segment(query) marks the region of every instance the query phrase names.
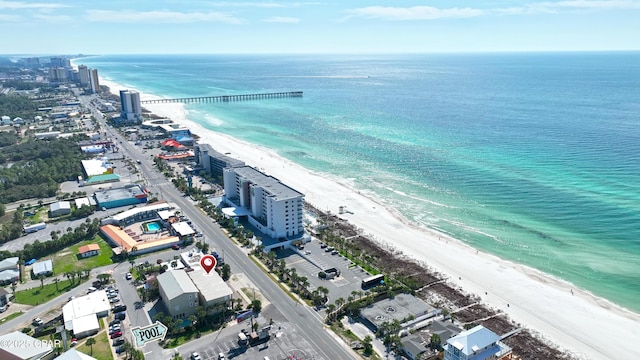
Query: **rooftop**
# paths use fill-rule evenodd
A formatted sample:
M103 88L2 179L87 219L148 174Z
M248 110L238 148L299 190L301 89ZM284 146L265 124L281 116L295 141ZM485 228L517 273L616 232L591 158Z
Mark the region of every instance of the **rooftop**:
M386 322L391 322L395 320L402 322L406 320L410 316L418 317L425 314L436 311L437 310L423 301L409 294L398 294L398 295L372 304L361 310L362 316L377 327Z
M61 355L56 358L56 360L97 360L93 357L80 352L73 348L72 348L65 352Z
M89 294L73 299L63 306L62 310L66 330L73 330L73 322L75 319L79 319L88 315L93 315L107 311L108 312L111 308L110 304L105 291L103 289Z
M447 340L447 344L456 348L468 356L496 343L500 340L501 337L481 325L478 326L463 332Z
M185 222L179 222L171 224L172 227L176 232L179 236L184 236L193 235L195 232L191 226L187 223Z
M53 271L53 267L52 260L47 260L45 261L37 262L33 264L32 270L35 275L43 274L52 272Z
M109 170L107 164L104 160L98 159L91 159L89 160L82 160L81 162L85 172L87 176L92 177L90 176L100 175L105 173Z
M116 221L120 221L136 215L137 214L142 212L155 211L163 210L169 208L169 209L177 207L174 204L163 202L159 203L155 203L130 209L114 215L111 217Z
M190 278L184 270L170 270L157 276L158 284L162 288L169 299L173 299L185 293L198 293L198 290Z
M99 251L100 249L99 245L95 244L87 244L89 245L85 245L78 248L79 253L85 253L91 251Z
M230 297L233 293L232 289L227 285L214 269L208 274L200 267L198 262L198 266L193 266L194 270L187 273L205 300L205 302L216 301L214 300Z
M52 352L53 348L46 342L38 342L39 346L2 346L3 350L21 359L39 359ZM18 344L34 344L38 341L36 339L19 331L0 336L0 344L9 344L13 343ZM3 355L1 359L5 359Z
M276 178L267 175L250 166L242 166L240 167L236 167L231 170L243 178L249 180L251 183L261 187L277 200L294 199L305 195L282 183Z
M138 241L117 226L113 225L105 225L100 227L101 231L121 248L122 248L130 252L134 246L140 251L153 247L169 244L177 243L181 240L178 237L174 236L155 238L146 237L146 238L141 237L141 241ZM117 249L113 249L115 253L120 253Z
M118 188L100 191L95 193L95 196L98 203L102 203L135 197L142 197L147 195L143 188L139 185L130 185L122 188Z
M228 167L236 167L245 166L245 163L242 161L228 156L215 150L208 144L200 144L196 146L198 146L201 152L207 152L209 156L224 162L226 163Z

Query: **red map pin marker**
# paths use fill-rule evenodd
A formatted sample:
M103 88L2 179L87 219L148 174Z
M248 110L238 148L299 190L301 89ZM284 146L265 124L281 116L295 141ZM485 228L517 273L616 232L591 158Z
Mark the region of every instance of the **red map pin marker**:
M216 266L216 258L211 255L202 255L200 262L201 267L205 270L208 275Z

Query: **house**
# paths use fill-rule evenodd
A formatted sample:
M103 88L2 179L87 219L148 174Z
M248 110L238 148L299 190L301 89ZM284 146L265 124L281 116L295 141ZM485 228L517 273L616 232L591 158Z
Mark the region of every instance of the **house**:
M19 261L19 257L8 258L0 261L0 284L4 285L5 284L9 284L18 281L20 278L19 266L18 265Z
M195 313L198 305L199 307L199 292L195 285L184 270L171 270L157 276L160 296L168 312L173 318L184 319Z
M97 360L93 357L80 352L73 348L72 348L62 354L58 357L57 356L56 360Z
M78 247L79 255L81 258L85 258L97 255L99 254L100 247L96 244L90 244L82 246Z
M55 217L64 215L72 213L71 212L71 206L70 202L66 201L60 201L58 202L52 203L50 206L50 216Z
M2 346L0 349L0 359L7 360L17 359L24 360L46 360L54 358L53 348L50 343L44 341L40 341L30 336L18 331L14 332L0 336L0 344L33 344L38 343L38 346Z
M6 289L2 288L0 288L0 306L3 306L9 303L11 296L11 295ZM0 358L2 358L1 355Z
M508 358L511 353L511 349L506 345L500 341L501 337L481 325L479 325L447 340L444 349L444 360L470 360L503 359Z
M409 359L414 360L419 356L427 351L427 347L423 343L423 339L418 335L412 335L402 339L402 350Z
M37 262L33 264L32 271L35 277L37 277L40 275L49 276L53 274L53 267L52 260L47 260L45 261Z

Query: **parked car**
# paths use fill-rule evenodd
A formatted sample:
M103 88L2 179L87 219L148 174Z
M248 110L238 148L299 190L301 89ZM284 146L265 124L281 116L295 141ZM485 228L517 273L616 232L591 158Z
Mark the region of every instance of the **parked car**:
M119 346L124 344L125 340L122 338L118 338L113 341L113 346Z
M202 358L198 352L193 352L190 357L191 359L192 360L202 360Z
M39 318L35 318L32 322L33 325L39 326L44 324L43 320Z
M117 313L115 316L116 319L123 320L126 318L126 313L124 312L120 312L122 313Z
M126 311L127 307L126 305L120 304L121 305L117 305L111 310L115 313L118 313Z
M174 244L170 247L175 250L179 250L180 248L178 244Z
M114 304L115 303L119 302L120 300L119 298L115 297L114 297L110 299L110 303Z
M122 353L126 351L126 347L124 346L118 346L115 350L116 354L118 354Z
M109 334L113 334L117 332L121 332L122 329L120 325L115 325L115 326L110 328L109 330Z
M5 305L1 306L0 307L0 313L2 313L6 311L7 310L7 306Z
M109 324L109 326L114 326L112 325L120 324L121 322L120 320L116 319L112 321Z
M125 277L127 281L128 280L131 280L132 278L132 274L129 272L128 272Z
M121 331L117 331L113 333L110 336L111 340L112 339L118 338L122 336L122 332Z

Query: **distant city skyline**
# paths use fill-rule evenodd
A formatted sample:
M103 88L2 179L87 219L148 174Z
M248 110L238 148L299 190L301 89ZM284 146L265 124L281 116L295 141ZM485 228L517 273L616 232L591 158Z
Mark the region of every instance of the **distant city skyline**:
M0 1L0 51L7 54L150 54L187 53L397 53L546 51L640 50L640 0L570 0L554 1L496 0L488 2L463 0L454 2L442 0L424 1L287 1L228 1L176 0L87 2L83 0L39 1Z

